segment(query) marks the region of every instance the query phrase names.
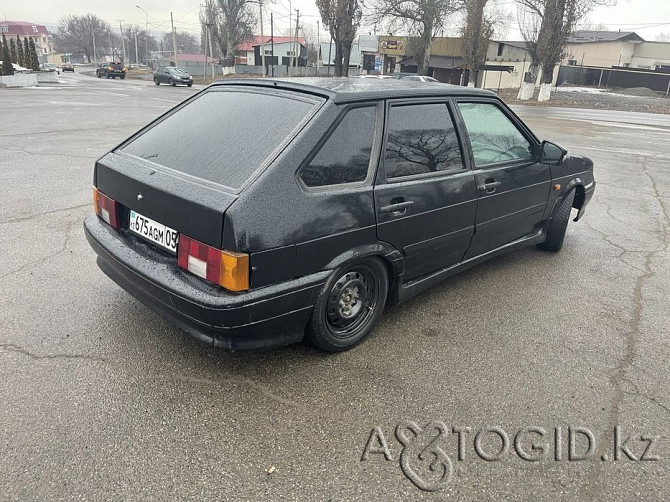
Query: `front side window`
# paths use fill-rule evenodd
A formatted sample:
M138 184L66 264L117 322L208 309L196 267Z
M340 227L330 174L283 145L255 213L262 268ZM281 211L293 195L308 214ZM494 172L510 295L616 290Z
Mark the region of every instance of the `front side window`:
M534 156L532 146L516 126L502 111L499 107L492 103L459 103L458 105L465 124L472 148L475 163L475 167L503 162L522 160L532 160Z
M463 168L461 150L450 112L446 104L434 104L404 105L390 107L390 112L384 162L387 179L452 170L459 170Z
M309 187L319 187L349 183L362 182L367 178L375 130L376 108L372 106L350 109L316 155L312 160L300 173L300 177L305 185Z

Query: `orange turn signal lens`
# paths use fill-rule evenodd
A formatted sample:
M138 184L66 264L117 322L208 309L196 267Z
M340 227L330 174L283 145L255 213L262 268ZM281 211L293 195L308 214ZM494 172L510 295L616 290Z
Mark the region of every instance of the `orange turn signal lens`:
M220 279L219 284L223 287L231 291L244 291L249 289L249 254L223 250L221 253L221 260Z
M225 250L220 250L200 242L180 233L178 248L178 266L202 278L217 284L230 291L237 292L249 290L250 279L249 255L244 253Z
M94 186L93 191L94 210L97 216L110 225L115 228L119 228L118 206L115 200L102 193Z

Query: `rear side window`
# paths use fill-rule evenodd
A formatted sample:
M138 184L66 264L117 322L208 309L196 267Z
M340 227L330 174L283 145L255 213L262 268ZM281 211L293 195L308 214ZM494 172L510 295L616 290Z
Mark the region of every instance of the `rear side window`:
M301 171L300 176L304 184L309 187L318 187L359 182L365 181L368 172L375 129L376 108L372 106L359 108L354 108L348 112L309 164Z
M463 169L461 150L453 120L446 104L420 104L418 105L404 105L391 107L388 125L388 134L386 142L384 165L387 179L444 171Z
M315 100L283 95L249 91L214 90L204 94L170 115L125 146L122 151L189 175L237 190L251 177L309 116L319 103Z

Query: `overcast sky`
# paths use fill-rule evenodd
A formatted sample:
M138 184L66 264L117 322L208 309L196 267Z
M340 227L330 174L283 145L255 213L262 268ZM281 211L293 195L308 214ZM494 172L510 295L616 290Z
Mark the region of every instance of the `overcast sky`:
M118 19L122 19L124 24L134 24L145 25L145 14L136 7L137 3L147 11L151 32L159 33L170 30L170 12L173 11L176 28L196 34L200 33L198 14L202 2L189 0L49 0L15 0L11 2L4 2L0 14L7 20L29 21L52 26L58 25L58 21L63 15L93 13L112 24L118 30ZM606 24L611 30L634 31L647 40L654 40L659 33L670 33L670 0L619 0L616 7L597 7L587 18L593 24ZM295 26L295 9L300 9L301 23L311 26L316 32L316 23L320 18L314 0L275 0L271 3L266 0L265 31L269 35L269 17L272 10L275 24L275 35L288 35L289 14L291 10L292 25ZM508 9L513 15L517 12L514 0L490 0L500 4L502 9ZM506 39L521 39L514 21L508 31ZM323 42L328 38L322 28L321 35ZM365 32L373 30L369 27Z

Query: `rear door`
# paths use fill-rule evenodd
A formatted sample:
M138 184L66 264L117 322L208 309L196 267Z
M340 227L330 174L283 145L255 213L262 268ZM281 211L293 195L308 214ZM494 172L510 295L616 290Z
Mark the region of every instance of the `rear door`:
M534 234L540 230L551 186L551 176L549 168L537 161L537 141L526 127L496 99L480 99L474 100L458 99L458 108L467 132L467 139L470 145L478 198L475 234L465 260L495 249L513 241Z
M476 188L473 174L467 169L462 156L462 140L454 125L454 111L448 100L430 100L390 101L387 105L385 136L375 189L378 240L390 243L403 254L405 265L404 283L459 263L468 247L473 233L476 207Z

